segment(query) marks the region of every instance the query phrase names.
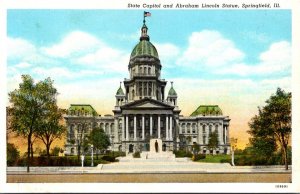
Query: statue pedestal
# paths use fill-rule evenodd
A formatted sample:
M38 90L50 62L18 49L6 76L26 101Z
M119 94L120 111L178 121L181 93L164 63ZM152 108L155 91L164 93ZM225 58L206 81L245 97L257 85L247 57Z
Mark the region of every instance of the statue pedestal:
M158 144L158 153L161 153L162 151L162 140L160 139L151 139L150 142L150 153L156 153L155 144L156 140Z

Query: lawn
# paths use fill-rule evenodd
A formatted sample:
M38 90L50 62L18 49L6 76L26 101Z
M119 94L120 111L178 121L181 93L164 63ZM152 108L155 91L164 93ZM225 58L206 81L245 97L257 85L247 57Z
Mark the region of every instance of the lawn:
M196 162L200 162L215 163L221 163L221 160L225 160L230 161L231 157L231 155L206 155L206 158L205 159L201 159Z

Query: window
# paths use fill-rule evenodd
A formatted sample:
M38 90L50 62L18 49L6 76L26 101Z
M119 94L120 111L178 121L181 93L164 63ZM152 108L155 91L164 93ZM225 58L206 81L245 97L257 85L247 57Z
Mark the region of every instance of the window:
M206 131L205 126L204 124L202 127L202 131L204 135L205 133L205 129Z
M209 125L209 135L211 135L212 131L212 125Z
M148 85L148 89L149 87L148 92L148 96L151 96L152 94L152 82L149 82Z
M203 136L203 144L206 144L206 136Z
M183 123L181 126L182 133L185 133L185 125Z
M139 82L139 95L142 96L142 82Z
M148 74L151 75L151 67L148 67Z
M148 95L147 94L147 83L144 83L144 96Z
M74 125L71 125L70 128L70 135L69 133L70 137L70 140L73 140L75 137L74 129Z
M187 133L190 133L190 124L187 124Z
M196 133L195 125L192 125L192 133Z

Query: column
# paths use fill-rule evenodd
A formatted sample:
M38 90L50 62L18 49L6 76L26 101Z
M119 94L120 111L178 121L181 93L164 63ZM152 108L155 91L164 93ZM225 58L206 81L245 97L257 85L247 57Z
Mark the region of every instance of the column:
M136 115L134 115L134 140L138 139L136 137Z
M142 140L146 139L145 138L145 118L143 114L142 116Z
M168 115L166 115L166 140L169 140L168 131L169 126L168 125Z
M158 138L162 138L160 136L161 131L160 122L160 115L158 115Z
M209 125L206 125L205 132L206 130L206 144L208 144L209 138Z
M114 142L119 142L118 132L119 128L118 130L119 125L118 122L118 118L115 118L114 123Z
M222 125L218 125L218 129L219 141L219 145L222 145L223 143L223 132Z
M108 123L108 129L109 127L108 131L109 135L113 135L111 133L111 123Z
M122 120L122 141L126 140L125 139L125 120L123 115Z
M229 134L229 126L230 125L226 126L226 142L230 141L228 140Z
M172 132L173 130L172 129L173 125L172 127L173 122L173 118L174 117L170 116L170 124L169 135L169 139L172 140L173 140L173 136Z
M224 143L226 144L227 143L226 134L226 126L224 124Z
M129 138L129 130L128 123L129 125L128 120L128 115L126 115L126 130L125 128L126 132L126 139L128 142Z
M152 123L152 115L150 115L150 137L152 137L152 133L153 131L152 126L153 128Z
M179 134L182 134L182 124L179 124Z

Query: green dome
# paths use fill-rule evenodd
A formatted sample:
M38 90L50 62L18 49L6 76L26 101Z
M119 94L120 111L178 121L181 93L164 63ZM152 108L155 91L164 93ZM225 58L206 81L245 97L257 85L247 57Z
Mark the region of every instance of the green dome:
M217 116L218 115L222 115L222 110L220 109L218 105L200 105L191 115L191 116L204 115L213 115Z
M169 91L168 94L170 96L176 96L177 94L173 87L174 86L172 86Z
M131 57L129 58L135 58L133 57L139 56L146 55L154 57L159 58L158 55L158 53L156 49L152 43L146 40L141 40L134 48L131 54Z
M121 87L121 85L117 91L116 95L124 95L124 93Z

